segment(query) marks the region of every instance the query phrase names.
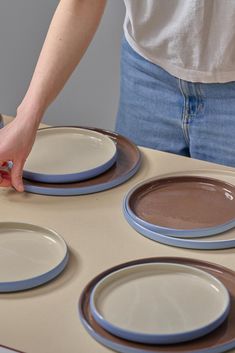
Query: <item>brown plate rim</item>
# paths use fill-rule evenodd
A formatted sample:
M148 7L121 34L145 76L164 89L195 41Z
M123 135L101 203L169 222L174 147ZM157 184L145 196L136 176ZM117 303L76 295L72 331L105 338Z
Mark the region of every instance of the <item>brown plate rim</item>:
M89 327L88 331L94 331L99 336L114 343L118 346L126 347L127 351L133 349L133 352L145 352L168 353L180 352L184 353L193 352L205 352L206 350L210 351L207 346L200 346L200 342L207 341L215 333L225 329L227 327L229 320L227 319L221 326L211 333L201 338L196 340L175 345L149 345L127 341L117 337L109 333L96 323L95 325L99 330L98 334L92 325L91 320L87 319L87 316L91 315L90 309L88 313L85 306L89 300L91 292L95 285L103 278L111 273L129 266L154 262L167 262L187 265L196 267L210 273L220 280L227 288L226 285L220 277L225 277L224 282L228 275L229 276L233 277L235 281L235 272L229 268L213 263L201 260L181 257L151 257L149 258L145 258L129 261L112 267L102 272L96 276L86 285L81 294L78 305L80 317L86 329ZM234 335L231 339L226 341L226 342L214 344L212 347L213 349L233 344L235 345L235 330ZM231 297L231 310L229 316L230 318L232 309L235 310L235 296L230 293ZM106 336L102 336L100 332L104 332ZM192 348L192 344L196 344L196 348ZM234 284L234 291L235 289L235 283Z

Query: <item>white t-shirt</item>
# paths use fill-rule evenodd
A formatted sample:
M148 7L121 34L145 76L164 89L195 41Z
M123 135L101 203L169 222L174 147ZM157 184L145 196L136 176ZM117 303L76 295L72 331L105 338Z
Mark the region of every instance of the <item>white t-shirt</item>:
M188 81L212 83L213 82L224 82L235 81L235 0L124 0L126 7L126 16L124 24L124 30L126 38L129 43L134 50L148 60L159 65L171 74L177 77Z

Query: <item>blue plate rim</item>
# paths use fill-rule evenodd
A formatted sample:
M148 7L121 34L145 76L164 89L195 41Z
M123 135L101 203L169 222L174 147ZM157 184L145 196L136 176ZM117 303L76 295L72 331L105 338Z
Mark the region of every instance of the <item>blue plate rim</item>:
M65 268L68 262L69 258L69 254L68 247L65 241L61 235L52 229L45 227L23 222L0 222L2 224L11 224L12 226L17 225L33 228L36 230L40 229L49 233L57 236L62 242L65 248L65 252L64 256L58 264L50 270L34 277L27 278L23 280L15 281L4 282L0 282L0 293L15 292L30 289L41 285L50 281L59 275Z
M92 133L103 135L105 138L109 139L114 147L114 152L111 158L104 163L98 166L81 172L61 174L51 174L34 172L26 169L23 170L23 177L30 180L35 181L49 183L66 183L80 181L92 178L101 174L108 170L116 162L117 154L117 150L116 143L107 135L102 134L102 132L94 131L96 130L83 127L67 126L50 126L44 127L39 129L38 131L46 131L66 129L70 128L80 130L89 131Z
M147 349L140 348L128 347L123 344L117 343L112 342L112 341L105 338L91 327L84 317L82 312L79 309L79 316L83 326L90 335L99 343L111 349L121 353L147 353L151 352ZM193 353L222 353L229 350L234 348L235 346L235 341L233 341L226 344L219 346L215 348L202 349L194 350ZM162 350L158 348L157 347L154 353L165 353L165 350ZM192 351L187 350L189 351L185 351L182 353L192 353Z
M113 166L113 165L116 161L117 155L117 150L116 152L112 158L107 162L101 166L88 170L84 172L67 174L46 174L38 173L27 171L23 171L23 177L30 180L35 181L49 183L65 183L81 181L95 177L103 173Z
M151 346L150 350L147 345L133 342L133 346L126 346L126 340L119 338L116 340L115 336L110 333L114 340L103 335L98 326L98 331L93 327L92 322L94 320L90 312L90 308L86 309L87 304L85 302L89 302L90 292L99 279L115 270L122 268L128 265L145 262L147 263L155 261L160 262L164 261L169 261L188 264L190 262L191 265L201 268L206 271L205 266L210 273L211 265L216 278L216 273L224 270L226 273L230 273L234 276L235 272L226 267L210 262L193 258L169 256L162 256L158 257L152 257L133 260L114 266L97 275L85 286L79 298L78 305L78 312L80 320L85 329L96 341L109 348L121 353L148 353L152 352L157 353L162 353L166 352L164 345L162 350L161 345L155 346ZM221 344L221 343L214 347L205 348L205 347L193 349L193 353L219 353L224 352L235 347L235 336L233 339ZM180 348L179 352L186 353L192 353L192 350L184 349L182 345L182 351ZM167 348L170 353L170 344ZM105 331L101 326L100 328Z
M188 229L179 229L169 228L152 224L142 219L135 214L129 205L129 200L133 193L140 187L150 182L155 180L159 180L165 177L159 176L160 177L151 178L143 181L139 183L129 190L124 197L124 201L126 209L131 218L141 225L147 229L161 233L163 235L176 237L183 238L194 238L209 236L222 233L222 232L226 231L235 227L235 218L223 224L221 224L215 227L202 228ZM203 177L205 179L211 179L218 180L214 178ZM175 177L174 173L172 173L172 177ZM220 181L229 184L229 183L219 180ZM234 185L230 184L231 186L235 187ZM187 175L184 176L187 177ZM182 175L183 177L183 172Z
M137 146L131 141L125 137L115 132L107 130L97 128L93 128L87 127L90 129L97 131L102 131L108 134L112 138L118 138L118 136L123 138L134 147L137 155L137 160L134 166L122 175L108 182L98 184L85 187L66 188L58 187L59 188L53 187L54 188L40 186L32 185L25 183L24 186L25 191L28 192L42 195L55 196L72 196L85 195L104 191L115 187L122 184L128 180L137 173L140 168L142 161L142 156L141 152Z
M174 334L150 334L133 331L127 329L123 329L111 323L103 317L101 313L97 309L95 303L95 293L100 283L100 281L95 285L91 292L90 299L90 307L91 313L93 317L99 325L109 332L124 339L130 340L136 342L148 344L174 344L181 343L193 340L201 337L213 331L223 323L227 317L231 308L230 295L226 287L214 276L200 269L194 268L200 272L204 272L211 277L222 286L225 291L227 298L226 297L227 302L225 307L222 313L215 320L210 322L204 326L194 330L181 332ZM108 277L116 272L124 270L132 267L150 265L148 264L140 264L133 266L127 266L123 269L115 271L108 275L103 277L101 281ZM190 267L189 265L176 264L182 266ZM161 264L165 264L162 261Z
M132 218L129 214L124 205L123 209L123 213L125 218L131 227L135 229L138 233L156 242L171 246L190 249L207 250L212 250L227 249L235 247L235 239L210 241L201 241L199 237L197 241L195 237L194 239L188 239L170 236L168 236L159 232L155 232L146 228L138 223L134 220Z

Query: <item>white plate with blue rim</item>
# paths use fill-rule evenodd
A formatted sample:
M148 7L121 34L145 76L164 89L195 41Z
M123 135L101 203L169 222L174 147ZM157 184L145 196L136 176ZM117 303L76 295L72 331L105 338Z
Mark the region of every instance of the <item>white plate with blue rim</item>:
M88 129L72 127L49 127L38 130L35 142L31 152L25 164L23 174L24 178L39 182L52 183L67 183L85 180L95 177L107 171L115 163L117 154L116 145L112 139L102 133Z
M27 179L24 179L24 187L26 192L34 193L43 195L60 196L64 196L81 195L99 192L110 189L119 185L130 179L130 178L137 173L141 165L141 155L140 151L136 145L122 135L104 129L90 128L85 128L100 132L114 141L117 149L117 159L113 166L105 172L91 179L69 183L43 183Z
M0 222L0 292L14 292L29 289L43 284L55 278L63 271L67 264L69 256L67 246L63 238L55 231L47 228L27 223L9 222Z
M164 263L148 263L125 267L106 276L99 281L92 290L90 300L90 307L92 315L99 325L112 334L127 340L149 344L172 344L189 341L203 336L213 331L224 322L228 315L230 307L230 295L226 288L217 278L206 272L194 267L180 264Z

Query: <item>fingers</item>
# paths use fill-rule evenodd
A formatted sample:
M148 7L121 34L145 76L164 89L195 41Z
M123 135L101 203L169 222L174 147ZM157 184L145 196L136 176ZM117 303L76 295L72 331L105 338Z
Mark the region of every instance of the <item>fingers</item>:
M13 167L11 170L7 168L4 164L2 164L2 167L4 167L7 169L1 169L1 166L0 169L0 187L8 187L12 186L16 190L23 193L24 189L22 178L22 172L23 164L21 164L14 166Z
M5 172L0 170L0 187L10 187L11 185L11 178L9 173Z
M8 166L8 162L2 161L0 161L0 167L7 167Z
M22 179L23 167L24 163L22 162L16 162L15 164L14 162L11 172L11 183L12 185L17 191L22 192L24 191L24 188Z

